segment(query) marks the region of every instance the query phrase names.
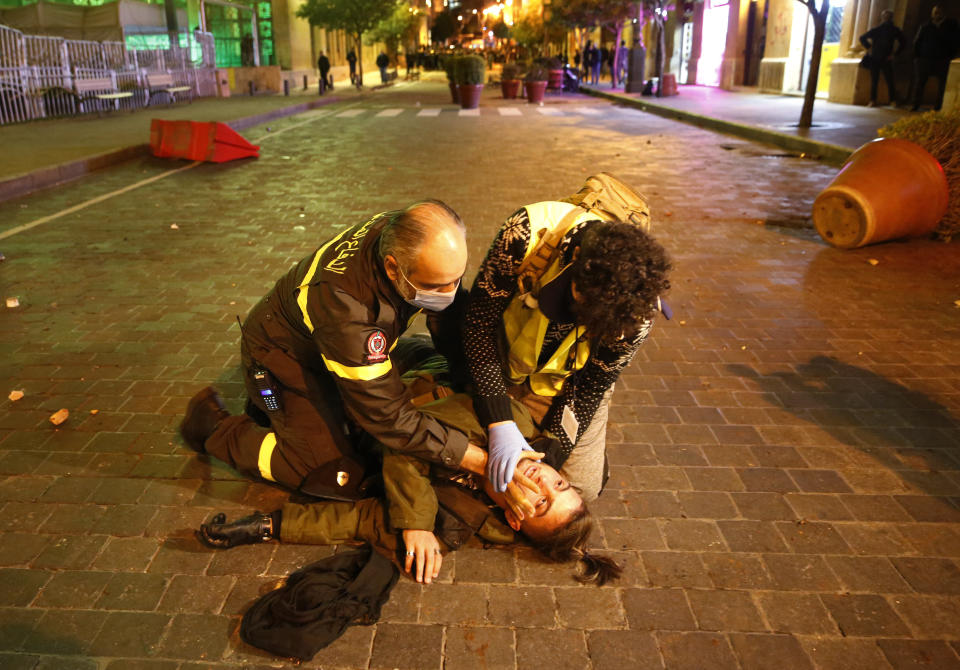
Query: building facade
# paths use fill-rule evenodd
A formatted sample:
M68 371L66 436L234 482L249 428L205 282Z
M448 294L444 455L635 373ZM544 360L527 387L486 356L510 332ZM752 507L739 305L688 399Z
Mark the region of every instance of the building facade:
M676 68L679 83L709 85L729 89L741 86L757 86L761 92L790 94L806 91L814 39L813 20L805 4L797 0L703 0L695 3L681 3L674 20L678 53ZM893 61L897 99L902 103L913 99L913 41L920 26L929 21L932 8L939 3L950 18L960 20L960 3L931 0L822 0L829 4L818 78L818 96L842 104L866 104L869 100L869 71L859 66L865 52L859 37L880 22L880 15L885 9L893 12L894 22L905 34L905 46ZM960 60L954 60L945 101L957 98L957 82L960 77ZM934 101L936 81L930 80L922 98L927 103ZM885 101L885 87L882 83L881 102Z

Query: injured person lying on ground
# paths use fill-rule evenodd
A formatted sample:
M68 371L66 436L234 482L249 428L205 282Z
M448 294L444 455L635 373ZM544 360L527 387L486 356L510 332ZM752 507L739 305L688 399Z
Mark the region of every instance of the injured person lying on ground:
M612 559L590 553L586 545L593 526L592 517L576 489L552 467L534 460L543 456L539 451L526 452L506 493L497 492L484 475L486 463L483 457L464 464L458 472L386 449L381 449L384 498L367 498L357 501L289 502L271 513L258 512L230 523L221 512L196 532L203 544L218 549L273 540L289 543L328 545L365 542L384 555L395 559L420 582L431 583L440 572L443 553L455 550L475 535L485 543L509 544L518 540L517 532L548 559L557 562L578 561L578 581L602 584L619 576L621 570ZM484 434L467 395L453 394L420 406L419 410L468 435L472 442L483 443ZM514 418L534 450L554 439L537 431L526 408L518 402L513 403ZM415 396L424 398L423 389L435 386L436 365L431 373L422 370L405 375Z

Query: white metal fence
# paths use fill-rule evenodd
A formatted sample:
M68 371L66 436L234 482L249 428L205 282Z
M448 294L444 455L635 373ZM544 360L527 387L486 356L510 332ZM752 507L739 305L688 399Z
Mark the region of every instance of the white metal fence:
M176 86L192 86L195 95L215 95L215 55L213 35L209 33L195 33L192 40L199 45L200 60L191 60L189 48L138 50L127 49L122 42L95 42L25 34L6 26L0 26L0 125L38 119L114 109L132 109L145 106L149 101L146 78L147 73L171 73ZM133 96L115 101L85 99L76 93L75 82L81 80L110 78L113 91L132 92Z

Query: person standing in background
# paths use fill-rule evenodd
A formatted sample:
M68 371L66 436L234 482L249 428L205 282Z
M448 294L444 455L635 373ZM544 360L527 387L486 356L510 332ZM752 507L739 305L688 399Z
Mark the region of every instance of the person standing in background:
M388 83L387 67L389 66L389 58L386 53L381 51L376 60L376 64L380 72L381 79L381 83L384 84Z
M914 91L912 111L917 111L922 101L927 81L931 75L938 79L938 89L934 110L941 110L950 63L960 47L960 29L956 20L947 18L941 6L934 6L931 12L931 20L920 27L914 42Z
M871 79L871 89L869 107L877 106L879 77L882 72L887 85L890 104L896 105L897 99L892 64L894 57L902 51L905 41L902 31L893 22L893 12L885 9L881 14L881 23L859 37L859 41L869 51L860 65L869 68Z
M328 78L331 65L329 60L323 51L321 51L318 60L319 81L318 83L319 95L323 95L326 89L330 84Z
M348 62L349 70L350 80L352 84L358 84L357 79L356 67L357 61L357 56L352 48L348 53L346 57Z

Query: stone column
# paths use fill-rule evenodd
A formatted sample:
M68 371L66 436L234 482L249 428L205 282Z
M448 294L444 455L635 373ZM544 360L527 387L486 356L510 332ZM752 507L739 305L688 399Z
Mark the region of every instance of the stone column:
M872 20L873 11L873 4L872 0L859 0L857 9L854 19L854 29L851 38L853 45L853 51L856 53L862 52L863 48L859 42L859 36L868 31L874 24Z
M855 35L857 14L862 0L848 0L844 10L839 51L839 57L844 58L853 57L858 46L857 33Z
M789 55L796 0L770 0L768 7L768 13L764 56L760 63L758 83L761 92L776 93L782 92L785 87L785 70Z
M845 10L841 35L840 56L831 63L831 77L828 100L848 104L865 104L869 97L869 77L867 72L858 66L864 50L859 41L859 37L873 26L878 24L880 12L889 7L889 0L848 0Z
M749 2L745 0L730 0L726 47L721 65L720 82L720 88L730 90L736 86L743 83L744 55L746 42L746 25Z
M692 84L696 84L697 70L698 63L701 55L701 48L704 14L704 3L698 3L694 5L694 13L692 18L693 30L691 44L691 51L687 65L687 80L679 83Z
M956 111L960 111L960 59L954 59L950 65L942 108L944 112Z

